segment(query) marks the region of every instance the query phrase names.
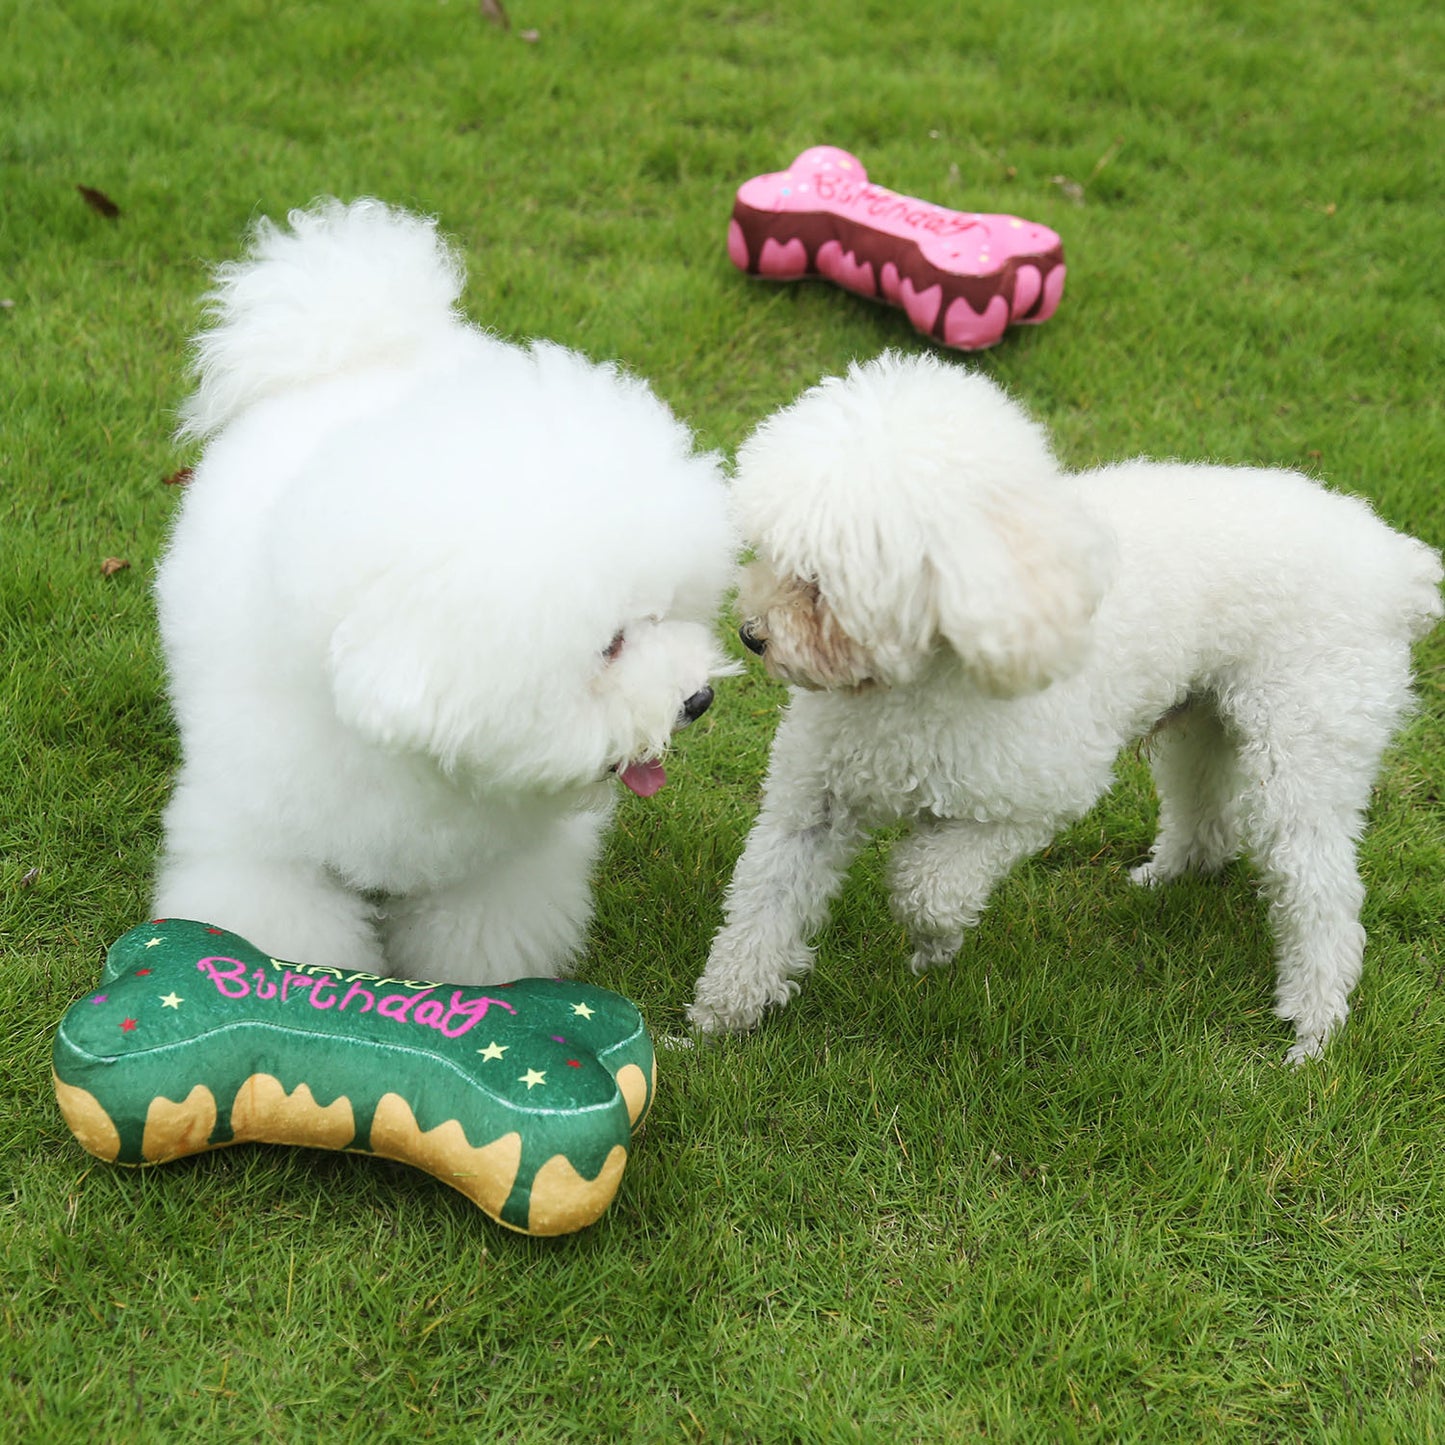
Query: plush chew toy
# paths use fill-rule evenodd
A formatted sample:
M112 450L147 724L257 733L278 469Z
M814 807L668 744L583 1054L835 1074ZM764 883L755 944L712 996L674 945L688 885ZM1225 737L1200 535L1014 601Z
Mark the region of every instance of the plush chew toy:
M653 1049L637 1008L615 993L571 981L530 979L476 989L273 960L238 937L200 923L163 919L130 931L110 948L99 988L67 1011L53 1046L55 1086L64 1117L83 1147L104 1160L135 1165L158 1163L239 1142L287 1143L374 1154L416 1166L459 1190L499 1223L528 1234L556 1236L596 1221L617 1191L634 1131L650 1107L656 1079Z
M871 184L860 160L835 146L815 146L800 154L787 170L751 178L738 189L728 236L729 257L743 271L779 281L822 275L851 292L903 306L914 326L934 341L966 351L997 344L1009 324L1037 323L1052 317L1064 288L1065 268L1060 236L1046 227L1011 216L955 212Z

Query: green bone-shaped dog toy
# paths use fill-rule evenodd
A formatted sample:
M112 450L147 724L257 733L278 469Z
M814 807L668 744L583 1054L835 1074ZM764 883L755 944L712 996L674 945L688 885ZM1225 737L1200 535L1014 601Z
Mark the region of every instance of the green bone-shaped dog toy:
M568 980L528 979L483 987L459 987L275 960L233 934L192 921L159 920L129 931L109 949L99 988L68 1009L56 1036L53 1054L56 1092L64 1118L82 1145L99 1158L131 1166L158 1163L239 1142L285 1143L373 1154L414 1165L461 1191L498 1223L532 1235L563 1235L596 1221L617 1192L634 1130L650 1108L655 1086L655 1055L638 1009L616 993Z

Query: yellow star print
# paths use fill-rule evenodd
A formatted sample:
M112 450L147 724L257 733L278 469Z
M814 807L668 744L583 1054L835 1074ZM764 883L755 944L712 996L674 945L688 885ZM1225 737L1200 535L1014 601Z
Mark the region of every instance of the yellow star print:
M500 1046L495 1040L490 1042L486 1048L477 1050L485 1062L500 1059L510 1046Z
M584 1003L578 1003L573 1006L572 1012L576 1015L584 1018L589 1019L593 1016L594 1011L591 1007Z
M170 994L160 997L160 1000L165 1007L178 1009L183 1000L173 990Z
M545 1083L545 1072L529 1068L525 1075L519 1077L518 1081L526 1084L529 1091L536 1085Z

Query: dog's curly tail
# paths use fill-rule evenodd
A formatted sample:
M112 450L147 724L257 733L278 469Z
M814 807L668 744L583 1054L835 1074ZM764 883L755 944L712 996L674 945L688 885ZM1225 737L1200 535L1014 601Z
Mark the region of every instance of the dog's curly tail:
M198 386L181 408L178 436L183 439L210 437L247 406L270 394L414 349L454 322L465 273L460 256L437 232L435 220L400 211L368 197L348 204L328 198L288 215L289 231L262 217L255 225L245 257L217 268L214 286L206 298L211 324L194 340L192 363Z

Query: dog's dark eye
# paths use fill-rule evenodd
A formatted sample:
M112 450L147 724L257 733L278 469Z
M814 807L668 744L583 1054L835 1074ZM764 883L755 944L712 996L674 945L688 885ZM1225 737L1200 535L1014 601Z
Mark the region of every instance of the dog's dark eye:
M625 635L623 631L618 631L604 650L603 655L606 660L610 662L616 659L622 651L625 640Z

